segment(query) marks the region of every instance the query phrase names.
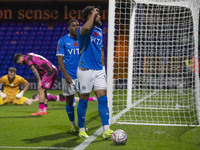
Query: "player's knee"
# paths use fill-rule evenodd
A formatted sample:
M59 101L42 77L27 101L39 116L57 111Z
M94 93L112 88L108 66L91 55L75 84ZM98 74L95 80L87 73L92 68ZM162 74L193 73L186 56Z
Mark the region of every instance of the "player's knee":
M101 97L106 95L107 93L108 92L104 89L98 89L100 90L96 90L95 93L97 97Z
M66 105L71 106L73 105L73 99L66 99Z
M42 88L38 88L38 92L41 93L42 93L46 90L44 89L41 87Z
M89 94L79 94L80 99L88 100L89 98Z

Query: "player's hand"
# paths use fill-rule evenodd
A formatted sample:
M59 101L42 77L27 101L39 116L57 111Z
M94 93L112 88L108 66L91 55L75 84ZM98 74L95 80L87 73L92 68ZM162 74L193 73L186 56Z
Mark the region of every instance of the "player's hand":
M22 91L16 95L17 100L18 99L21 99L24 93L24 91Z
M6 99L6 95L7 96L5 93L1 92L0 95L2 99Z
M99 13L99 9L98 8L94 8L92 11L92 13L98 14Z
M41 80L38 80L38 90L42 90L43 89L42 85Z
M38 80L38 87L42 87L42 85L41 80Z
M71 84L73 80L72 81L72 77L68 74L66 74L65 76L64 74L66 82L70 84Z
M94 18L96 18L99 13L99 9L97 8L96 8L92 10L92 15L94 12L95 16Z

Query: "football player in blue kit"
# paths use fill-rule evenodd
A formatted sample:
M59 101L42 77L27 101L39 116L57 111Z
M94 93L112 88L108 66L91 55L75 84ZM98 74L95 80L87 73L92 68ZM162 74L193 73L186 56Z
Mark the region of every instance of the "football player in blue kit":
M107 98L107 92L106 75L102 65L102 58L101 54L103 50L102 48L103 44L103 34L101 29L97 26L101 26L101 18L99 13L99 9L92 6L88 6L82 11L82 16L85 22L82 28L77 28L77 35L79 46L80 51L80 55L77 72L79 97L80 98L77 110L78 114L79 136L82 137L87 138L89 137L86 132L84 126L85 128L85 119L88 102L89 95L93 88L98 100L98 109L102 124L103 128L103 138L105 139L110 138L113 132L109 126L109 112Z
M78 128L75 123L74 110L73 104L74 100L75 93L77 90L77 71L79 56L79 47L77 37L77 28L79 27L79 23L78 20L74 19L73 19L68 22L68 26L69 34L66 35L59 39L57 47L57 51L56 56L58 56L58 61L59 67L62 72L62 87L63 95L66 96L66 110L67 114L72 126L69 132L77 132L78 130Z

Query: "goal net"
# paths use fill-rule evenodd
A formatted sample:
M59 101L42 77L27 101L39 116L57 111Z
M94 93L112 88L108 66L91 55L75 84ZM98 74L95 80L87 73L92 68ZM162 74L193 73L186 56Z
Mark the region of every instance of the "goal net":
M199 83L198 54L199 16L200 0L116 0L111 0L109 3L108 53L108 67L107 74L109 109L111 114L110 119L111 123L159 125L173 125L177 126L194 125L199 125L200 117Z

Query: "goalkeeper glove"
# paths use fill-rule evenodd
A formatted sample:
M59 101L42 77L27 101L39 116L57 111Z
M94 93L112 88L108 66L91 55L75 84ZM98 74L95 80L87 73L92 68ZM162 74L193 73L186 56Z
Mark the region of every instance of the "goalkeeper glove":
M18 99L21 99L24 93L24 91L22 91L16 95L17 100Z
M2 99L6 99L6 94L2 92L0 92L0 95Z

